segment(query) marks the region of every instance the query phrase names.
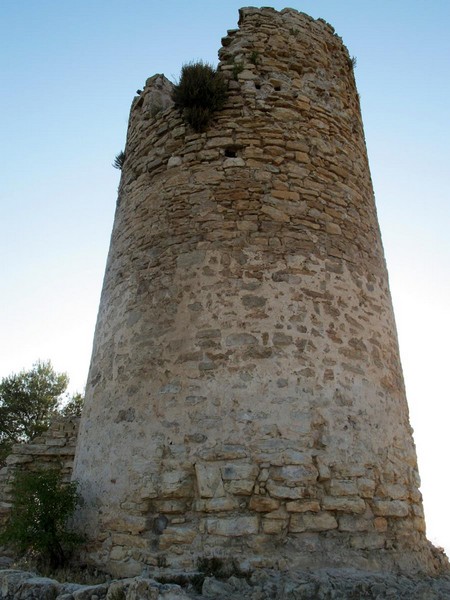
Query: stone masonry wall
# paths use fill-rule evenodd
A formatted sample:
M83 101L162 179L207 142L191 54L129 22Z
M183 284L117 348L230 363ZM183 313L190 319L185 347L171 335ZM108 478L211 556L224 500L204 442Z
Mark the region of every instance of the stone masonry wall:
M88 558L117 574L135 575L146 565L193 569L199 556L235 557L243 566L289 567L354 566L371 569L434 570L432 552L426 538L415 452L408 415L393 314L367 159L358 99L350 56L331 26L295 10L241 9L238 28L222 39L219 68L229 81L229 100L205 133L193 133L170 103L171 84L161 75L152 77L132 104L121 185L99 313L75 468L86 502L78 522L89 538Z
M65 479L71 480L78 431L79 417L57 417L52 422L48 430L42 435L33 439L31 443L15 444L10 455L6 458L6 464L0 471L0 524L3 524L10 511L10 485L17 471L33 471L50 468L60 468Z

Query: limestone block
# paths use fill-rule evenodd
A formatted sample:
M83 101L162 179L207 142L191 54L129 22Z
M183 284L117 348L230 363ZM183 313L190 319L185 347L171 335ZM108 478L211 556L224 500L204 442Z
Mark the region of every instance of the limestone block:
M151 507L153 512L170 514L175 513L183 513L187 511L190 504L191 503L184 500L176 499L170 500L157 500L151 503Z
M141 499L144 500L155 498L157 498L159 494L155 482L151 480L149 480L142 486L141 491Z
M353 515L349 515L346 514L338 516L339 528L340 531L351 532L359 532L368 531L372 530L374 526L371 519L366 518L362 517L356 517Z
M160 496L164 498L175 498L192 497L194 493L193 478L190 474L183 470L175 470L171 471L166 471L162 473L160 483Z
M272 519L269 517L264 517L262 521L262 532L269 534L279 534L283 532L286 528L287 520L276 519Z
M384 535L379 533L368 533L364 535L360 535L352 536L350 543L351 546L358 549L368 549L366 550L380 549L384 547L386 542L386 539Z
M387 531L388 527L388 520L383 517L376 517L374 520L374 526L375 530L379 532L383 532Z
M270 472L271 476L274 481L281 481L287 484L301 484L305 485L316 482L318 477L318 472L313 464L307 465L288 465L281 467L272 468Z
M333 515L323 512L316 514L306 513L301 515L293 514L290 519L289 530L294 533L298 533L306 531L311 531L315 532L324 531L335 529L338 527L338 523Z
M227 492L231 494L238 495L249 496L253 492L255 485L255 480L247 480L244 479L240 480L232 480L225 482L224 486Z
M412 502L416 502L420 503L422 500L422 495L420 491L416 489L411 489L410 492L409 496Z
M173 156L168 159L167 167L168 169L171 168L179 166L182 164L182 158L178 156Z
M257 533L259 527L258 518L255 516L238 516L233 518L208 518L206 524L207 530L209 534L230 537L238 537Z
M193 541L197 534L196 530L190 527L182 526L177 527L175 526L168 526L163 532L159 539L159 548L162 550L166 549L173 545L185 544L189 544Z
M228 464L221 468L222 479L225 483L225 488L228 493L239 495L250 495L253 490L256 477L258 473L258 468L254 465L240 465Z
M364 498L372 498L374 494L375 490L375 483L373 480L366 478L358 478L357 483L359 494Z
M338 476L343 478L364 477L366 474L366 470L364 466L359 464L341 464L333 466L333 472L334 476Z
M124 546L134 548L139 548L146 549L149 545L149 540L145 538L139 536L135 536L128 534L113 533L111 537L113 546Z
M141 517L129 515L121 516L115 515L103 522L103 527L106 531L109 529L114 532L120 532L129 533L135 535L139 534L147 528L147 520L145 517Z
M45 442L47 446L62 447L66 446L66 442L65 438L58 438L54 437L56 438L50 438L45 441Z
M163 585L151 579L139 578L134 578L131 582L126 596L127 600L176 600L188 598L188 597L179 585L169 584Z
M298 501L291 501L286 503L286 510L289 512L296 512L300 513L307 512L320 512L320 505L319 501L315 500L300 500Z
M259 469L256 465L246 464L226 464L220 468L222 478L224 481L244 479L254 480L258 474Z
M264 467L265 468L261 468L258 478L258 481L264 483L269 479L269 469Z
M319 475L318 480L321 481L326 481L330 479L331 477L331 471L329 465L324 461L319 458L317 460L317 466Z
M225 495L220 469L218 465L214 464L196 463L195 466L195 470L200 497L205 498L221 497Z
M226 341L226 346L239 346L252 345L256 345L258 342L257 338L251 334L247 333L242 333L238 334L231 334L227 336Z
M235 157L237 158L228 158L224 161L223 166L224 168L237 167L245 167L245 160L239 157Z
M296 450L292 449L288 449L282 452L283 465L312 465L312 458L309 453Z
M212 512L219 512L230 511L238 508L239 504L238 499L228 496L214 498L197 500L195 504L195 509L198 510L211 513Z
M118 561L122 560L126 557L127 553L127 550L122 546L113 546L110 552L109 558L112 560L118 560Z
M341 227L338 224L329 222L327 223L326 224L326 229L327 233L334 235L341 235L342 233Z
M261 208L261 212L265 213L269 217L275 221L282 222L287 222L291 219L290 218L287 214L276 208L270 205L266 205Z
M403 500L408 499L409 495L409 490L405 485L396 483L394 484L386 484L383 490L386 496L391 498L394 500Z
M219 445L212 448L207 448L203 449L198 453L199 457L206 461L222 460L226 461L239 459L242 458L246 458L248 453L247 449L243 446L238 444L224 444L219 446Z
M225 148L229 146L233 147L234 141L232 137L224 137L208 136L208 140L206 144L207 149L208 148L219 147Z
M277 509L280 505L280 501L270 497L266 496L260 496L254 495L251 499L249 504L249 508L258 512L270 512Z
M365 502L362 498L345 496L341 497L327 496L322 499L322 505L323 509L328 510L333 510L350 513L361 514L365 512L366 508Z
M330 482L329 491L331 496L353 496L358 494L358 488L356 482L353 480L337 480L335 479Z
M425 533L426 531L426 526L425 519L422 517L414 517L413 521L414 523L414 528L421 533Z
M409 512L409 506L406 501L398 500L388 501L390 500L383 500L373 499L373 510L374 514L378 516L391 517L406 517Z
M305 496L305 489L301 487L290 487L279 485L270 480L266 484L267 490L272 497L282 499L298 500Z

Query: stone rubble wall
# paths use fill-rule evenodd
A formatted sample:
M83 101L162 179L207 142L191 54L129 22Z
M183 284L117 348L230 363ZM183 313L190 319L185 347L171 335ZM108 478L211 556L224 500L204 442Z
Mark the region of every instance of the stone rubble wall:
M79 417L57 417L51 421L49 429L40 436L35 438L29 443L14 444L10 455L6 458L6 464L0 471L0 524L3 524L10 511L10 485L17 471L33 471L51 468L60 468L65 480L70 481L72 474L79 423Z
M368 164L358 98L350 56L331 26L295 10L241 9L239 26L222 40L219 69L229 80L229 99L205 133L193 133L170 103L171 84L161 75L152 76L132 105L118 202L99 312L75 468L86 502L77 521L90 540L86 558L119 575L136 575L144 565L193 569L199 556L232 556L246 566L289 568L341 566L433 572L436 565L426 536L415 451L408 415L391 300Z

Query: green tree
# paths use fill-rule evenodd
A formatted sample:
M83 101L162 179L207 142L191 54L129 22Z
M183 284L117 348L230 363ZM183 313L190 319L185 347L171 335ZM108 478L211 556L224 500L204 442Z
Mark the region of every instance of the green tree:
M12 484L11 497L12 508L9 519L0 537L0 543L12 544L20 554L29 551L36 553L39 559L53 568L62 567L66 561L68 553L78 544L82 542L82 537L67 528L67 521L74 513L77 505L81 504L81 498L78 492L76 482L64 483L61 474L57 469L33 472L18 472Z
M51 419L56 413L69 381L67 373L57 373L53 368L50 361L37 361L30 370L4 377L0 383L0 462L8 453L14 443L28 441L40 434L48 428Z
M76 391L70 398L66 404L59 409L60 414L67 417L71 416L80 417L82 412L82 410L84 403L84 396L80 393Z

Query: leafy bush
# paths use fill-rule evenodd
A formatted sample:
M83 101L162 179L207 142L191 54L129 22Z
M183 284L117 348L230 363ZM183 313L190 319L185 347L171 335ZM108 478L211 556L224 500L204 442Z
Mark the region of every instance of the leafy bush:
M73 515L77 505L81 504L81 498L77 491L77 486L75 482L67 483L63 482L61 474L57 469L33 472L18 472L12 484L11 498L12 506L11 513L5 529L0 536L0 542L13 545L19 553L34 552L43 563L47 563L52 568L62 567L67 561L67 553L83 540L81 536L67 529L67 520Z
M193 128L197 132L204 131L207 127L214 112L221 109L225 104L227 97L227 83L220 72L218 72L209 64L200 61L183 65L179 82L173 89L172 96L175 106L181 110L185 119Z
M259 52L254 50L255 51L252 51L249 58L250 62L256 66L260 61L260 54Z
M234 62L232 66L232 72L234 80L238 80L238 76L244 69L244 64L241 62Z
M14 443L27 442L44 432L48 427L52 418L56 414L69 381L67 373L57 373L53 368L50 361L37 361L30 370L11 375L2 379L0 383L0 464L4 461Z
M81 417L82 411L84 404L84 396L76 391L64 406L59 409L59 414L65 417Z

